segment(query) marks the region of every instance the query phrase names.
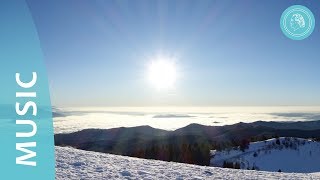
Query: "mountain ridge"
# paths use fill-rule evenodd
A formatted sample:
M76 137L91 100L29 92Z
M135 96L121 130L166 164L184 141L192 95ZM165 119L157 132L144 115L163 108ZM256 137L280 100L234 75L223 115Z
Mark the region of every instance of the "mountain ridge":
M308 128L312 130L307 130L308 124L318 124L318 122L309 122L301 123L304 125L302 129L292 129L298 126L295 124L286 123L274 129L274 122L266 122L267 125L262 125L265 123L257 122L252 123L238 123L233 125L219 126L206 126L198 124L192 124L174 131L169 131L153 128L149 126L128 127L124 127L108 129L87 129L76 132L65 134L55 134L55 145L60 146L70 146L78 149L122 155L151 159L155 159L203 165L210 165L210 160L209 153L211 149L221 150L227 148L244 145L244 143L265 140L271 138L280 136L287 137L312 138L320 140L320 129Z

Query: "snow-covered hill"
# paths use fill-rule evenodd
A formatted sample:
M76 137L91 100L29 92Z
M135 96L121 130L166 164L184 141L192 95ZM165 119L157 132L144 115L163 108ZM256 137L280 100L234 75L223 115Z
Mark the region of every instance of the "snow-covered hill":
M299 172L303 173L316 172L320 172L320 142L315 142L311 140L296 138L280 137L280 138L257 142L251 143L247 149L242 149L241 151L239 147L227 150L221 151L211 151L211 165L220 167L233 165L241 168L242 169L254 169L268 171L278 171L279 169L283 172Z
M56 146L56 179L60 180L71 179L92 179L96 180L105 179L242 179L291 179L320 179L320 173L287 173L269 172L246 170L241 170L213 167L209 167L185 164L181 163L167 162L155 160L150 160L128 157L108 154L86 151L65 147L60 147Z

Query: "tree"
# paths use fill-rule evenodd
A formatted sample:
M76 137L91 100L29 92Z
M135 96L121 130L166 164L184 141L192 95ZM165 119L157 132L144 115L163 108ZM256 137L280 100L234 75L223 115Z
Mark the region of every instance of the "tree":
M240 146L240 150L244 152L246 148L247 150L249 147L249 141L245 139L244 138L241 142Z
M240 169L240 163L238 162L236 162L234 166L235 169Z
M278 172L282 172L280 168L278 171Z
M229 162L225 161L223 163L223 168L235 168L235 166L233 162ZM239 165L240 165L240 164L239 163Z

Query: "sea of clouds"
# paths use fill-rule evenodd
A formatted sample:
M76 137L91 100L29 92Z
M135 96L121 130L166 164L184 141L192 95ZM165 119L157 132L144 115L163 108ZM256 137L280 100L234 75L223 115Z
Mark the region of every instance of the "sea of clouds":
M232 124L240 122L269 121L305 121L320 120L320 107L302 107L296 106L288 107L282 106L280 107L111 107L84 107L78 108L54 108L53 113L55 133L65 133L78 131L84 129L94 128L103 129L107 129L121 127L130 127L146 125L156 128L167 130L174 130L188 125L192 123L196 123L204 125L217 126Z

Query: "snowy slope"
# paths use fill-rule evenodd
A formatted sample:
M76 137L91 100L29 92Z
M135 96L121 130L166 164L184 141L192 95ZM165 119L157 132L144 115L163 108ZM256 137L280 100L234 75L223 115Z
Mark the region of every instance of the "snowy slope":
M243 152L239 148L235 148L230 150L218 151L211 151L212 156L211 163L212 166L223 167L223 163L226 162L239 163L241 169L253 169L251 168L267 171L278 171L279 169L283 172L301 172L305 173L314 172L320 172L320 143L309 140L298 138L286 138L282 137L278 139L272 139L265 141L250 143L249 148Z
M179 163L150 160L128 157L108 154L86 151L65 147L56 147L56 179L60 180L71 179L93 179L97 180L102 179L267 179L265 180L274 179L320 179L320 173L311 173L309 174L268 172L230 169L224 168L199 166Z

